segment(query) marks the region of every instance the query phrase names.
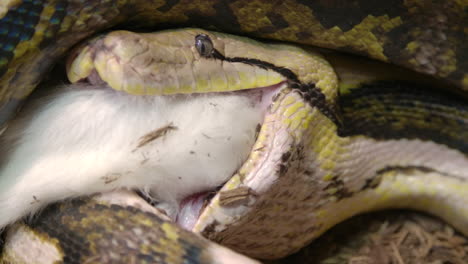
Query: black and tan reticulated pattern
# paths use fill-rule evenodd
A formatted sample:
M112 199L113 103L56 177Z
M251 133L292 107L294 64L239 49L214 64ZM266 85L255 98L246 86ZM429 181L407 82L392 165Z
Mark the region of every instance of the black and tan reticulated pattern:
M381 81L363 85L340 96L340 105L342 109L344 125L340 133L343 136L365 135L375 139L383 140L392 139L417 139L436 142L468 154L468 132L465 127L468 122L468 110L466 99L442 91L432 90L415 83L394 81Z
M460 0L445 1L423 0L402 0L378 1L367 0L347 1L273 0L231 0L193 1L175 0L173 1L155 1L154 8L141 9L132 21L139 25L141 17L149 17L151 20L144 20L144 25L152 24L162 26L195 26L251 36L299 43L336 49L347 52L361 54L379 60L394 63L424 73L450 80L458 86L468 90L468 49L466 48L468 19L468 2ZM135 0L136 7L142 1Z
M117 205L110 205L98 203L93 200L79 200L50 207L44 212L36 223L30 226L50 243L50 241L57 241L59 250L63 255L63 263L213 263L206 252L207 242L203 239L193 234L187 235L188 231L183 230L151 213L144 212L134 207L124 207Z
M368 0L349 1L263 0L194 0L118 0L5 0L0 3L0 121L4 122L11 113L12 106L31 92L47 71L70 47L93 33L111 27L145 27L151 30L180 26L201 27L250 36L321 46L365 55L378 60L391 62L450 81L463 90L468 90L468 51L467 47L468 3L462 0L443 1L419 0L395 0L380 2Z

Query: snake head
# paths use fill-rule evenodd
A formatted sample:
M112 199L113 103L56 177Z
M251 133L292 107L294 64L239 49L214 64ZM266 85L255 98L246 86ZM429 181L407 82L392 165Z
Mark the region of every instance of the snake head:
M125 31L117 31L94 39L76 49L68 63L68 75L71 82L89 82L99 84L105 83L114 89L133 94L153 95L158 94L224 92L243 90L253 91L246 96L255 96L255 91L263 91L263 99L257 101L266 104L264 118L255 143L245 161L221 189L213 196L213 192L189 196L182 202L180 219L191 219L181 223L187 229L201 233L214 240L227 242L230 246L244 244L243 253L248 248L260 256L267 252L272 240L277 242L277 256L284 255L303 246L304 240L291 244L289 239L277 239L288 235L299 235L301 231L292 225L278 230L274 223L290 214L287 209L290 204L305 198L309 191L308 177L304 177L309 171L307 160L313 160L312 152L304 150L313 144L311 135L316 127L324 123L334 128L333 120L317 113L326 110L319 105L327 105L335 100L337 79L331 66L319 55L305 51L299 48L281 44L266 45L252 40L198 29L185 29L147 34L138 34ZM261 227L263 235L258 237L255 230ZM236 231L239 226L245 229L240 233ZM237 243L240 238L244 243Z

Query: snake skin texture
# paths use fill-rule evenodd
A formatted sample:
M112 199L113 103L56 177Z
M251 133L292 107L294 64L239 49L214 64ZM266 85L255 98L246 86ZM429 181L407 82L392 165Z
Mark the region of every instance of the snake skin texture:
M110 194L99 195L89 198L76 200L51 206L44 211L38 221L31 225L17 224L10 228L6 235L7 242L0 263L52 263L56 262L71 263L257 263L252 260L237 254L179 228L167 221L167 217L150 206L144 201L133 193L124 191ZM61 226L66 222L68 228L62 229L56 227ZM112 197L116 195L120 198L116 200Z
M468 89L468 67L466 63L467 49L463 47L466 42L465 26L468 22L468 16L465 11L468 5L465 1L389 1L377 4L367 0L336 3L332 1L165 1L89 1L31 0L27 1L7 0L0 3L0 21L2 42L0 57L0 110L0 122L4 123L15 104L31 92L44 74L57 59L74 44L93 33L118 25L133 27L145 27L196 26L255 37L274 39L341 50L365 55L375 59L396 64L448 80L460 89Z
M322 47L353 53L401 66L440 79L463 95L468 89L468 56L466 28L468 24L467 1L433 1L425 0L376 2L367 0L353 1L242 1L188 1L98 0L4 0L0 5L0 129L12 118L23 101L35 88L56 62L74 45L95 33L114 28L152 30L186 26L203 28L254 37ZM236 223L220 222L215 207L205 211L205 223L196 230L211 239L236 249L251 256L273 258L289 254L343 219L362 211L396 206L426 208L429 202L404 194L395 200L371 203L375 191L382 195L396 188L403 191L414 177L424 178L428 187L442 180L453 186L459 185L459 192L466 199L466 179L457 179L458 175L443 176L437 171L421 166L388 167L373 175L365 175L364 170L372 171L373 167L355 169L362 177L355 181L341 176L331 177L324 171L345 171L334 158L333 153L355 149L356 145L366 146L367 141L330 141L337 133L344 137L362 136L364 130L380 118L370 113L369 108L381 109L387 107L387 83L375 83L372 87L382 87L382 94L366 93L369 86L347 93L343 90L344 119L348 120L342 131L325 117L316 117L303 123L317 127L324 126L320 133L329 135L327 141L314 140L313 132L307 130L294 139L305 137L290 144L291 152L282 158L282 166L275 167L287 181L271 187L267 195L259 197L254 208L249 211L262 216L257 223L249 216ZM143 261L165 263L209 263L217 261L207 251L211 243L179 228L153 214L142 212L132 207L113 206L98 204L91 200L81 200L49 208L40 222L16 228L29 228L48 243L60 244L61 260L67 263L100 263L111 260L114 256L100 254L104 259L95 259L89 250L96 250L95 243L105 243L110 230L123 229L136 222L145 227L153 246L145 249L146 243L135 246L142 255L130 256L123 263ZM445 125L450 128L437 142L466 155L466 103L462 101L454 108L444 109L445 102L420 99L431 104L422 104L426 112L412 112L412 117L391 122L394 131L415 118L423 118L434 127L415 124L412 131L413 138L420 138L421 134L431 140L438 137L430 133ZM311 220L320 223L293 232L287 227L275 237L266 237L263 243L245 242L245 236L254 237L269 231L279 219L287 219L291 214L287 208L306 211L312 208L320 213L295 219L294 225L303 225ZM382 134L390 128L387 123L368 132L365 137L375 140L399 140L409 132ZM458 204L459 213L450 208L443 211L455 226L465 232L467 216L462 201ZM254 175L243 175L242 170L223 191L235 190L256 181ZM358 123L350 120L356 104L366 109L354 118L374 121ZM393 104L389 112L399 113L406 111L409 103ZM316 164L319 169L321 179L304 178ZM421 98L421 93L403 88L394 92ZM351 196L366 202L366 206L354 208ZM383 151L389 147L381 145L375 152L389 159ZM102 225L104 216L114 215L113 222ZM326 146L334 150L327 153L322 152L317 148ZM9 255L3 255L5 263L16 262ZM410 192L416 194L422 185L416 185ZM443 113L442 117L430 115L428 111ZM274 247L285 242L291 245L286 248ZM220 211L245 209L220 207ZM87 216L98 221L88 225ZM290 129L283 123L277 122L279 128ZM403 201L401 197L414 200L414 204ZM305 107L297 98L297 109ZM214 200L214 204L221 203L219 194ZM64 227L64 232L55 231L58 226ZM282 188L289 181L294 187ZM256 195L249 192L247 202ZM268 199L274 199L278 203L268 204ZM302 98L301 93L287 95ZM107 244L100 244L101 250L105 251ZM444 121L446 116L451 116L449 124ZM320 157L319 161L313 160L314 153ZM309 189L310 183L317 184L314 189ZM126 240L127 252L129 243L138 241ZM455 160L459 155L448 155ZM92 237L100 232L103 237ZM450 104L459 100L450 98ZM426 188L433 193L439 190ZM302 184L308 188L297 189ZM358 164L351 159L347 163ZM298 194L291 200L292 193ZM399 100L391 98L391 103ZM310 193L318 194L311 198Z

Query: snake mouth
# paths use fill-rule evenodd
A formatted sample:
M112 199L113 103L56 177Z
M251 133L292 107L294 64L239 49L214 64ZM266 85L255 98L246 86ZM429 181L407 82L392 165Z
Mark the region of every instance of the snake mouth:
M147 192L151 201L153 197L159 202L154 205L165 212L168 217L189 231L201 232L218 222L229 224L231 220L235 221L242 212L237 210L237 206L249 207L255 200L256 195L262 196L265 192L285 171L288 154L293 146L294 140L302 138L301 132L309 127L310 101L321 101L325 97L317 88L309 94L308 89L314 86L308 83L302 84L293 71L286 67L268 63L263 60L229 56L218 58L206 58L190 49L184 49L191 55L183 57L183 61L174 62L172 57L165 61L164 50L160 47L152 47L149 42L132 34L118 32L107 38L97 40L73 56L67 65L68 78L72 83L85 81L98 86L103 85L128 94L148 97L154 95L166 95L173 98L196 97L202 98L219 95L229 95L243 99L244 103L230 108L237 118L231 115L230 122L224 122L224 126L236 128L238 132L231 133L233 140L239 133L238 125L255 116L255 122L250 122L249 127L240 132L248 134L248 140L238 140L243 149L239 152L239 144L225 142L220 144L224 149L216 154L203 152L214 160L203 163L192 162L189 170L197 170L204 166L210 169L200 173L189 172L196 176L197 181L189 181L179 167L191 159L184 156L181 162L179 157L170 154L174 150L168 147L165 158L179 161L166 171L174 177L173 181L168 180L162 185L170 185L170 188L159 186L148 190L140 185L134 189L140 188ZM147 155L140 150L162 130L158 128L140 138L138 146L132 153ZM171 143L180 145L181 133L184 129L179 124L170 122L166 127L170 127L170 135L163 138L178 138ZM126 49L121 49L127 37L142 45L136 54L128 54ZM223 215L232 219L216 219L219 215L212 210L218 208L232 210ZM150 59L145 55L149 49L155 54L159 54L159 59ZM215 159L220 156L230 160L230 165L224 166L222 161ZM202 115L193 115L194 111L189 109L192 113L193 119L206 118ZM184 154L191 153L202 153L185 148ZM179 193L175 197L167 194L178 189ZM244 184L244 177L255 179L251 182ZM211 139L201 132L198 139L206 141L202 136ZM255 108L249 114L244 108ZM146 158L141 164L148 167ZM265 178L264 183L255 182ZM217 123L214 119L205 122ZM177 117L170 120L177 123ZM220 174L219 167L224 167ZM182 185L190 185L188 189ZM190 40L189 47L193 44Z
M199 144L208 144L213 151L205 151L209 147L188 150L195 156L204 151L208 157L212 159L211 164L200 159L200 163L193 162L193 169L210 166L219 168L216 155L225 155L234 159L224 169L214 168L212 172L192 173L198 177L200 182L189 181L185 175L178 175L175 179L177 183L166 183L179 193L173 197L161 187L148 188L143 187L142 197L162 211L171 219L185 229L192 230L198 221L199 217L216 194L233 175L237 175L247 159L257 139L258 133L263 125L265 116L274 102L277 94L288 86L288 80L276 72L261 68L256 68L252 71L228 71L220 73L214 70L206 72L203 80L199 78L192 81L190 90L183 87L182 80L195 77L179 77L177 84L177 92L173 93L171 85L162 77L171 73L162 74L144 75L149 66L142 67L138 64L131 63L135 58L126 60L121 57L123 51L118 48L120 39L115 39L111 36L107 42L103 39L98 39L90 45L78 48L69 58L67 65L69 78L71 82L89 83L92 87L111 88L117 93L143 96L147 98L154 96L186 100L211 97L236 97L238 101L243 101L237 106L229 108L231 112L243 112L250 116L227 113L227 110L222 110L224 102L220 101L220 111L226 113L222 120L231 119L233 124L222 121L216 126L232 126L231 130L237 132L230 132L224 127L224 135L213 130L217 137L232 138L231 142L218 142L216 147L207 141L215 142L217 138L211 138L208 133L200 133L207 138L200 137L196 139L191 132L184 132L183 124L174 117L170 123L172 138L178 133L178 137L194 137L194 142L207 142ZM217 80L217 75L222 75L227 80L237 80L226 83ZM153 138L154 131L144 136L140 142L148 142L147 138ZM147 143L140 143L133 152L137 152ZM156 91L164 91L163 95L151 95ZM208 89L201 89L205 82L210 84ZM180 160L189 160L193 161L191 157L185 156ZM225 148L215 154L212 149ZM221 119L213 119L207 122L214 123ZM176 185L193 185L189 188ZM217 103L208 103L216 108ZM172 144L181 144L175 140ZM230 148L234 154L228 154ZM249 119L247 126L244 119ZM246 75L254 76L246 79ZM234 126L245 127L235 129ZM177 178L185 178L178 182ZM148 155L141 151L142 156ZM236 133L242 135L242 140ZM178 174L172 171L168 174ZM180 68L177 72L184 72ZM121 69L115 73L116 68ZM177 169L171 166L171 170Z
M234 169L227 174L217 177L201 187L195 188L178 198L176 203L164 200L163 198L159 199L158 190L150 188L150 191L138 191L137 194L150 205L156 208L159 212L164 214L171 220L183 228L192 231L199 219L200 215L202 215L204 211L227 182L231 181L234 176L239 174L239 170L244 166L248 156L256 142L260 131L265 121L265 116L274 103L279 93L287 88L287 82L281 82L275 85L237 91L214 93L211 95L198 94L189 96L195 97L198 96L217 96L232 95L246 98L249 101L253 108L260 112L259 115L261 118L254 128L250 128L254 131L249 147L245 150L246 154Z
M233 176L238 175L240 169L244 166L246 161L245 161L240 164L236 170L231 173L232 177L224 180L221 184L214 185L209 189L205 191L190 194L182 198L178 204L177 214L174 216L168 215L172 220L185 229L192 231L198 221L200 216L211 202L212 198L214 198L224 186L228 182L232 179ZM221 92L221 94L235 94L244 96L249 98L252 104L257 105L257 109L261 112L262 122L257 125L254 142L258 140L258 136L265 120L264 119L267 112L271 107L279 93L287 87L287 82L285 81L270 86L227 92ZM162 211L166 211L163 205ZM252 144L251 151L254 145Z
M175 222L180 226L190 231L195 225L198 218L204 209L219 190L221 188L216 188L215 190L198 193L189 196L182 200L179 206L179 211L176 217Z
M191 189L191 191L184 191L183 195L178 197L175 203L166 200L158 195L158 189L146 188L147 186L130 187L128 188L136 190L136 194L144 200L150 206L157 209L157 211L166 215L171 220L186 230L192 231L198 222L200 217L212 202L212 199L218 195L220 190L224 188L226 183L232 181L232 178L239 174L241 168L245 166L248 157L257 143L259 134L266 121L266 116L277 100L279 94L285 90L289 90L287 81L283 81L273 85L236 91L222 92L204 93L189 95L167 95L172 98L179 97L222 97L233 96L243 98L256 111L260 118L249 130L253 130L248 148L242 159L237 162L237 166L231 171L214 179L210 179L210 182ZM94 75L93 80L83 80L85 87L81 88L78 85L72 89L96 89L108 91L113 88L101 83L98 75ZM111 196L111 200L121 199L121 195L118 191L115 196ZM146 159L140 163L146 163ZM123 92L115 91L120 94ZM118 188L114 190L122 190Z

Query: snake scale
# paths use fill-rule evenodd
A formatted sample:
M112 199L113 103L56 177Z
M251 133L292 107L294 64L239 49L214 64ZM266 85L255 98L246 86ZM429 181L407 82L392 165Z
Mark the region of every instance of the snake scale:
M201 222L194 230L213 240L253 257L274 258L290 254L338 222L360 212L384 208L401 207L419 209L438 215L466 234L468 214L465 204L468 198L465 168L467 163L466 102L458 97L435 91L423 92L406 83L395 85L390 82L374 82L358 87L341 85L339 98L336 81L320 81L327 74L319 73L307 82L295 80L284 70L280 75L286 76L291 88L279 94L270 110L272 125L263 127L249 159L239 171L223 188L200 217ZM408 68L441 79L457 93L464 95L468 88L467 39L467 1L431 1L427 0L374 2L365 0L349 2L331 1L165 1L7 0L0 3L0 123L6 125L26 96L35 88L50 69L73 45L97 32L112 28L151 29L191 26L262 38L330 48L362 55ZM14 226L15 229L27 229L37 237L25 239L50 245L65 262L99 262L110 261L112 254L106 260L103 252L113 245L103 244L101 237L112 237L117 229L139 225L153 242L150 248L136 238L138 257L128 254L124 262L147 260L165 263L207 263L216 261L215 253L211 253L212 244L148 213L127 205L110 205L101 201L85 199L56 206L46 210L40 221L30 226ZM273 139L285 146L273 160L264 159L261 149ZM4 253L5 262L15 262L17 255ZM102 216L118 220L112 224L106 223ZM296 74L293 66L273 65L282 67ZM262 180L272 184L257 188ZM310 82L314 84L313 89L302 87ZM260 55L259 62L272 63ZM328 65L320 56L315 61ZM288 136L281 137L279 131L287 131ZM119 234L133 238L139 234ZM342 112L333 107L338 101ZM431 152L436 144L438 153ZM213 33L205 32L214 40ZM346 175L359 175L353 179ZM262 162L271 166L261 167ZM104 257L96 260L96 254Z

